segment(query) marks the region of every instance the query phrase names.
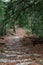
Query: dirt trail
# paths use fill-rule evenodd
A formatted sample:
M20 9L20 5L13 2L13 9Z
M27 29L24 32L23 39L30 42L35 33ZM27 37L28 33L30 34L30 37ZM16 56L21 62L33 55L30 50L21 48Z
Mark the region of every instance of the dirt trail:
M2 38L0 42L1 42L5 43L6 45L4 48L3 46L4 52L0 53L0 65L43 65L43 44L39 45L41 44L36 44L38 45L34 46L31 44L27 45L29 46L25 46L21 45L25 42L20 43L22 42L20 41L23 36L25 36L25 32L24 34L23 31L21 29L17 30L17 32L14 37L13 35L8 36L4 36L4 40L3 38L4 42L2 40ZM16 36L16 34L17 34L17 35Z

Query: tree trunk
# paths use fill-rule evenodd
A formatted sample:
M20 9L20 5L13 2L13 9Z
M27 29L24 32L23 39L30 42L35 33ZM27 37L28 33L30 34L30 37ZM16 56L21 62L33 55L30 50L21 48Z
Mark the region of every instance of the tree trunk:
M16 32L15 30L15 26L13 26L13 31Z
M6 35L6 25L4 23L0 23L1 24L0 27L0 36Z

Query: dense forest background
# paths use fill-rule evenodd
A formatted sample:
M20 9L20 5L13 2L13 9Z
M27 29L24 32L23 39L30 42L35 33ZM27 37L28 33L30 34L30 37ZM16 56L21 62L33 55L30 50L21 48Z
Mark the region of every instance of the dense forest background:
M8 2L7 2L0 0L0 36L2 36L6 34L6 30L10 29L11 27L15 32L15 25L19 25L17 26L22 27L29 31L33 34L37 34L39 36L43 36L43 0L11 0Z

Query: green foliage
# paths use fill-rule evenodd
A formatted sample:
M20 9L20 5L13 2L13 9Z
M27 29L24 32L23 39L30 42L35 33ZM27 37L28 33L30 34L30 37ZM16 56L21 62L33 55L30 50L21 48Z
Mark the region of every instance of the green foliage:
M4 15L3 16L4 9L2 8L3 2L2 4L2 0L0 0L0 21L3 19Z
M32 32L32 34L36 34L40 36L43 36L43 0L10 0L10 2L6 2L6 3L4 2L4 4L0 5L1 7L2 5L4 6L3 8L2 7L0 8L0 12L2 16L3 14L1 12L3 11L6 11L4 12L4 20L3 20L3 23L1 24L2 25L2 28L0 27L0 29L2 29L1 31L3 30L2 28L3 28L3 26L4 26L4 32L7 25L10 26L11 29L16 24L19 25L20 27L24 27L28 29L31 29L32 31L31 32ZM2 3L2 1L0 3ZM0 17L3 18L3 17ZM4 22L4 25L3 25ZM3 10L2 9L3 9ZM3 33L3 32L2 32Z
M43 36L43 1L41 0L17 0L13 2L15 6L14 9L15 15L14 13L14 18L18 21L18 25L22 27L24 26L28 28L29 30L29 28L32 29L32 33L35 34L40 35L38 36Z

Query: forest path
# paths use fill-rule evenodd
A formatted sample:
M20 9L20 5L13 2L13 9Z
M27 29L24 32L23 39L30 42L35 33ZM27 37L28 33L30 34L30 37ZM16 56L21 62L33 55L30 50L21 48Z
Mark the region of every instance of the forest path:
M6 41L6 47L4 47L4 53L0 53L0 65L5 65L6 64L6 65L43 65L42 61L43 62L43 59L41 54L38 54L38 53L32 53L32 51L30 47L22 46L20 39L22 38L17 36L9 36L5 38L5 41ZM31 46L32 47L32 46ZM40 62L41 61L41 62ZM41 63L42 63L42 64Z
M23 36L20 34L20 36L18 34L14 36L13 35L5 36L3 41L1 40L2 43L4 41L5 44L7 45L3 49L4 49L4 53L0 53L0 65L43 65L43 56L42 55L43 54L43 45L41 46L39 44L34 47L32 45L29 45L29 46L23 46L20 40L22 39ZM39 49L41 49L39 52ZM40 54L42 52L42 54ZM18 33L18 32L17 32ZM23 43L24 43L24 42ZM42 50L42 51L41 50ZM40 51L41 51L41 52ZM37 53L38 52L38 53Z

